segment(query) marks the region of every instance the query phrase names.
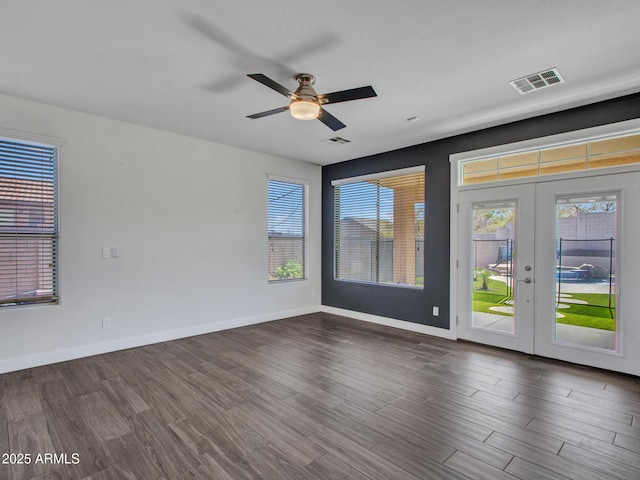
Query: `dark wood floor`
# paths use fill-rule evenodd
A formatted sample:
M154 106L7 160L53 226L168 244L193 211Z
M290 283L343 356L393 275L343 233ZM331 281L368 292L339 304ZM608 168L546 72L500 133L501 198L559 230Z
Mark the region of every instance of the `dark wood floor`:
M0 375L0 452L9 463L20 459L3 454L30 454L31 464L0 464L0 480L50 479L182 479L417 479L640 479L640 379L627 377L465 343L458 343L324 314L314 314ZM58 454L47 462L44 453Z

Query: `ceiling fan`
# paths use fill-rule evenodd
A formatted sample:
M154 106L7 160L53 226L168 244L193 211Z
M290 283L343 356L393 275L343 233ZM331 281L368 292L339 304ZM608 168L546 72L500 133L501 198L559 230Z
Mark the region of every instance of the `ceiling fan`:
M334 131L347 127L343 123L324 109L323 105L374 97L378 95L371 86L362 87L325 94L317 94L314 89L315 78L312 74L303 73L296 76L299 85L297 89L293 92L263 74L248 74L249 77L278 92L290 99L289 105L247 116L247 118L256 119L283 112L289 110L293 117L300 120L311 120L318 119Z

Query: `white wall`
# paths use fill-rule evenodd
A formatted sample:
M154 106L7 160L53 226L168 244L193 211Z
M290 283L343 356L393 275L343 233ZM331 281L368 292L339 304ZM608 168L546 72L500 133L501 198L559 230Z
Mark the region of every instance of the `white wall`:
M227 146L5 96L0 96L0 133L6 137L7 129L58 137L66 142L59 150L60 202L60 305L0 309L0 373L18 369L158 341L319 310L320 296L320 258L321 170L319 166ZM267 281L267 173L310 181L308 281L269 285ZM120 259L102 259L102 247L119 247ZM102 317L112 318L112 329L102 329Z

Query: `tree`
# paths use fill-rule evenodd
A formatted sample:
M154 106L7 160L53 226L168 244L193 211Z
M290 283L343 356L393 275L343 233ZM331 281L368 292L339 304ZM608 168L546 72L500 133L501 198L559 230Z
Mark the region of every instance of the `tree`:
M498 228L507 226L510 223L514 223L514 215L515 209L507 207L508 208L489 208L474 210L473 213L473 233L492 233L496 232Z
M602 201L600 202L570 203L558 205L557 210L557 216L560 218L569 218L578 216L578 214L595 213L614 213L616 210L616 201Z

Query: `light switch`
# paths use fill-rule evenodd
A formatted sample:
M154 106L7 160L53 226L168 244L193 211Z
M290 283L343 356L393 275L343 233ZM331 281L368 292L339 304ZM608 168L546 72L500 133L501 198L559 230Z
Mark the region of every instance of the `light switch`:
M109 247L103 247L102 250L102 258L106 259L111 258L111 248Z

